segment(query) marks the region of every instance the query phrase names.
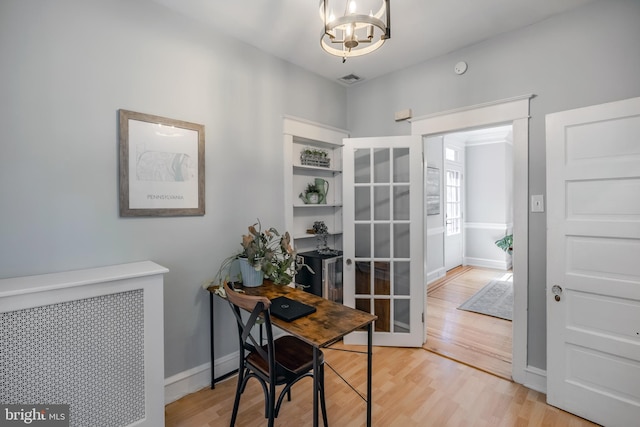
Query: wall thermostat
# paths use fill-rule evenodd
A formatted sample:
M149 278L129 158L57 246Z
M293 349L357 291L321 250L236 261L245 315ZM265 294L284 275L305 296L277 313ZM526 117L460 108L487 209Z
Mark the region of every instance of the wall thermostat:
M463 61L460 61L455 65L454 70L456 74L460 75L466 72L467 68L467 63Z

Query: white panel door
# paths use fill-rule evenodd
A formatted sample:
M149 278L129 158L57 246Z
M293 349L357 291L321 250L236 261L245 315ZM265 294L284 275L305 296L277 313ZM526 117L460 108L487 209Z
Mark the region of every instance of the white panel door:
M343 151L343 214L344 304L377 315L378 319L374 323L373 344L378 345L421 347L424 341L424 330L422 322L424 291L423 220L423 177L422 144L420 135L399 137L361 138L345 139ZM355 332L344 339L346 343L361 344L366 343L367 336L365 332Z
M609 427L639 425L640 421L640 98L626 100L547 115L547 191L548 203L547 226L547 403Z

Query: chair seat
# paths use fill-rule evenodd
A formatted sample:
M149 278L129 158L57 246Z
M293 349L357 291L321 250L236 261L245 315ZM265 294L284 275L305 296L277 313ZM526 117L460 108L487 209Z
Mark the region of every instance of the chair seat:
M284 336L274 340L275 356L276 363L284 368L292 374L298 376L313 369L313 347L298 338L291 336ZM268 376L269 371L267 361L256 352L251 352L247 357L247 362ZM324 363L324 354L319 350L319 364ZM280 376L286 373L278 372ZM266 352L266 345L262 347Z

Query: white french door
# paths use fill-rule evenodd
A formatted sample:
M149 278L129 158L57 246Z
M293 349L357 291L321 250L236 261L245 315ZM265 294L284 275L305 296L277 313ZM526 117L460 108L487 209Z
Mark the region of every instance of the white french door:
M424 293L423 218L423 165L421 136L405 136L401 137L360 138L345 139L343 150L343 197L344 304L377 315L378 319L374 323L373 344L378 345L420 347L424 341L424 329L422 323ZM355 344L366 344L366 332L356 332L345 338L345 342Z
M463 220L462 191L463 177L461 168L452 166L446 166L444 177L445 185L444 197L445 195L445 254L444 258L445 268L448 271L463 264L463 257L462 234Z
M547 115L547 293L547 403L609 427L638 425L640 418L640 98L626 100Z

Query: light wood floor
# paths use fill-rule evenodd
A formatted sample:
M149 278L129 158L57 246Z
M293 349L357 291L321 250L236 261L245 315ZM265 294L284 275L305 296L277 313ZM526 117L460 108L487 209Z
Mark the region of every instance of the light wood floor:
M584 427L596 425L587 421L547 405L543 394L420 348L375 347L373 357L373 425L377 427L510 427L515 426ZM235 393L236 376L216 385L216 390L206 388L165 406L166 427L228 426ZM365 426L365 402L357 395L330 369L326 369L325 377L328 417L331 427ZM293 387L292 402L284 402L275 426L290 427L311 426L312 406L311 379L305 379ZM364 393L366 389L366 356L325 349L325 360ZM266 426L262 388L252 379L241 399L237 427ZM363 351L364 347L348 347ZM341 342L336 347L345 348Z
M452 270L443 278L429 285L427 293L427 340L423 348L494 374L506 379L511 379L512 345L512 322L494 317L456 309L490 281L500 275L504 275L505 271L472 267L459 267Z

